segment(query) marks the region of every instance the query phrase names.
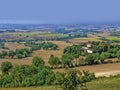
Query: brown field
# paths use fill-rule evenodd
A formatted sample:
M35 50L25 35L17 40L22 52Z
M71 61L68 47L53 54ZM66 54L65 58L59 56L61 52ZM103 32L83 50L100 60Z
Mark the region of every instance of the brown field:
M71 43L78 43L91 41L102 41L97 38L89 37L86 38L76 38L69 40Z
M61 56L63 53L64 48L67 46L72 45L69 43L67 43L63 41L51 41L54 43L58 45L58 50L40 50L34 51L31 57L20 59L0 59L0 66L2 62L9 61L14 65L20 65L27 64L28 65L32 63L32 58L36 56L38 56L42 58L44 59L42 60L44 60L46 65L48 65L48 61L51 54L53 54L53 55L58 57L61 58ZM5 44L7 45L6 46L12 50L14 50L18 48L29 48L27 47L22 44L19 45L18 43L13 43L9 42Z
M4 46L9 48L9 50L13 50L25 48L29 48L27 47L22 43L12 42L7 42L4 44L6 45Z
M58 50L40 50L34 51L32 55L33 57L38 56L44 59L44 60L46 64L47 65L48 65L48 61L51 54L52 54L57 57L61 58L62 55L65 47L71 45L70 43L67 43L63 41L53 41L51 42L57 45L58 45Z
M73 68L70 69L76 69L80 71L84 71L83 70L87 71L94 72L96 76L106 76L113 75L120 74L120 63L114 63L110 64L105 64L97 65L85 66L81 66ZM67 70L65 69L56 69L53 71L58 72L64 72Z

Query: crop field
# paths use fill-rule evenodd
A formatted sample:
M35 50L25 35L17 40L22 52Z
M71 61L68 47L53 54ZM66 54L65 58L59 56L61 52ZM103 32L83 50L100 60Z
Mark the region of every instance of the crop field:
M88 90L102 90L100 89L105 90L119 90L120 88L120 84L119 86L120 82L120 76L115 76L117 77L102 78L97 79L87 83ZM59 87L61 86L42 86L38 87L27 87L21 88L23 87L19 88L0 88L0 90L63 90ZM80 87L79 90L81 90Z
M112 37L105 38L111 41L120 41L120 37L114 37L110 36Z
M15 36L22 36L20 37L24 36L22 37L31 36L45 36L52 37L50 36L55 37L65 37L69 35L64 34L60 34L48 32L26 32L22 33L18 32L19 33L7 33Z
M102 41L98 39L100 38L95 38L89 37L91 38L88 37L86 38L76 38L69 40L71 43L78 43L91 41Z
M47 37L53 38L57 37L58 38L68 37L68 35L66 34L61 34L49 32L41 32L38 31L34 32L12 32L6 33L8 32L0 34L0 38L2 39L11 40L17 39L21 39L25 38L23 39L27 38L31 38L40 37L44 37L49 38Z
M51 42L58 45L58 50L40 50L34 51L31 57L29 57L21 59L0 59L0 66L2 62L8 61L12 63L14 65L22 65L27 64L28 65L32 63L32 58L36 56L38 56L44 59L46 65L48 65L48 61L51 54L54 54L52 55L59 57L60 59L62 55L65 47L71 45L70 43L67 43L63 41L53 41ZM10 43L6 43L6 47L7 46L12 50L14 50L18 48L24 48L22 47L28 48L30 48L23 45L24 44L19 45L18 43L14 43L8 42Z

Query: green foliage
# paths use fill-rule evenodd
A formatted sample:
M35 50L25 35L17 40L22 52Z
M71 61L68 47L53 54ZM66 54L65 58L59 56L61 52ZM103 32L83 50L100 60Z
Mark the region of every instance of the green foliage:
M68 46L64 49L64 53L68 53L72 55L73 57L78 58L80 56L81 52L80 50L81 46L82 45L71 45L73 46Z
M12 62L3 62L1 65L1 69L3 74L8 74L10 69L13 67L11 63Z
M1 55L2 55L3 58L8 55L7 51L2 51Z
M3 67L6 69L3 69L5 74L0 75L0 87L25 87L36 86L49 85L53 85L53 84L57 85L61 85L63 89L64 90L76 90L78 89L78 85L82 85L82 84L87 82L93 79L94 74L89 74L91 73L87 72L84 71L82 76L81 72L74 70L69 71L65 73L56 73L56 74L50 69L46 67L42 66L43 67L38 67L31 65L32 66L28 65L16 66L12 68L12 67L11 63L7 62L4 62L2 65L2 69ZM37 57L36 59L35 57L35 60L39 60L41 59ZM9 71L9 75L8 73Z
M35 42L26 42L25 45L31 47L33 51L34 50L41 50L39 49L50 50L48 49L52 50L55 50L59 47L57 45L50 42L37 43Z
M44 64L44 63L43 59L38 57L34 57L32 61L33 66L40 67L38 66L43 66Z
M11 51L8 52L8 56L12 58L15 56L15 52L11 50Z
M83 90L83 87L85 89L86 87L86 90L87 90L87 87L85 83L90 81L94 79L95 79L95 75L92 73L87 72L89 71L83 71L83 73L76 70L70 70L66 73L65 74L63 77L63 79L61 79L63 83L61 85L63 90L78 90L78 86L80 86L82 90ZM61 82L60 79L59 81Z
M25 49L17 49L14 51L11 50L7 52L8 51L2 51L2 53L0 53L0 58L5 58L3 57L8 56L12 58L15 56L17 56L15 57L19 59L24 58L30 56L30 54L33 52L29 49L23 48Z
M88 55L85 60L87 63L87 64L92 65L94 64L95 60L94 56L92 55Z
M54 55L51 55L48 62L53 68L56 67L57 67L57 65L61 64L60 59L58 57L54 57Z
M63 54L62 57L62 65L63 63L64 67L68 67L66 66L70 67L72 66L72 64L73 56L70 54Z
M117 57L119 61L120 59L120 49L117 53Z
M0 75L0 87L23 87L36 86L45 85L49 85L53 84L55 77L55 75L53 71L43 66L44 67L39 68L34 66L23 65L21 66L17 66L13 67L10 71L10 74L8 75Z
M82 66L86 65L86 63L84 59L79 59L79 65Z

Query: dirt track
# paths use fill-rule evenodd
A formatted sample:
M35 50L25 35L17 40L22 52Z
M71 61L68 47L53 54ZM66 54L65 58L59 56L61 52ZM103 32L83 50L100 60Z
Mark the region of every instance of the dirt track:
M115 70L113 71L109 71L103 72L95 73L96 77L104 76L108 77L112 75L112 76L120 74L120 70Z
M71 69L76 69L81 71L85 70L85 71L89 70L87 71L94 72L96 76L96 77L103 76L107 76L107 77L111 75L115 75L120 74L120 63L114 63L110 64L104 64L98 65L86 66L82 66L74 68ZM65 71L65 69L57 69L54 71L58 72L56 71L63 72Z

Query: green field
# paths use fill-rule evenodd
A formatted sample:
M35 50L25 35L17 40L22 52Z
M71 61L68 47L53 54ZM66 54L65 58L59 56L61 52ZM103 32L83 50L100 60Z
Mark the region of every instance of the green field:
M43 36L56 37L67 37L69 35L65 34L61 34L49 32L41 32L37 31L35 32L25 32L23 33L19 32L11 33L7 33L7 34L15 36L24 37L29 36L33 37L31 36L37 36L35 35L39 36Z
M107 37L109 38L105 38L111 41L120 41L120 38L118 37Z
M114 76L116 77L105 78L101 78L94 80L91 82L87 83L88 90L120 90L120 76ZM39 87L32 87L18 88L0 88L0 90L63 90L59 87L55 86L43 86ZM79 90L81 90L80 87Z

